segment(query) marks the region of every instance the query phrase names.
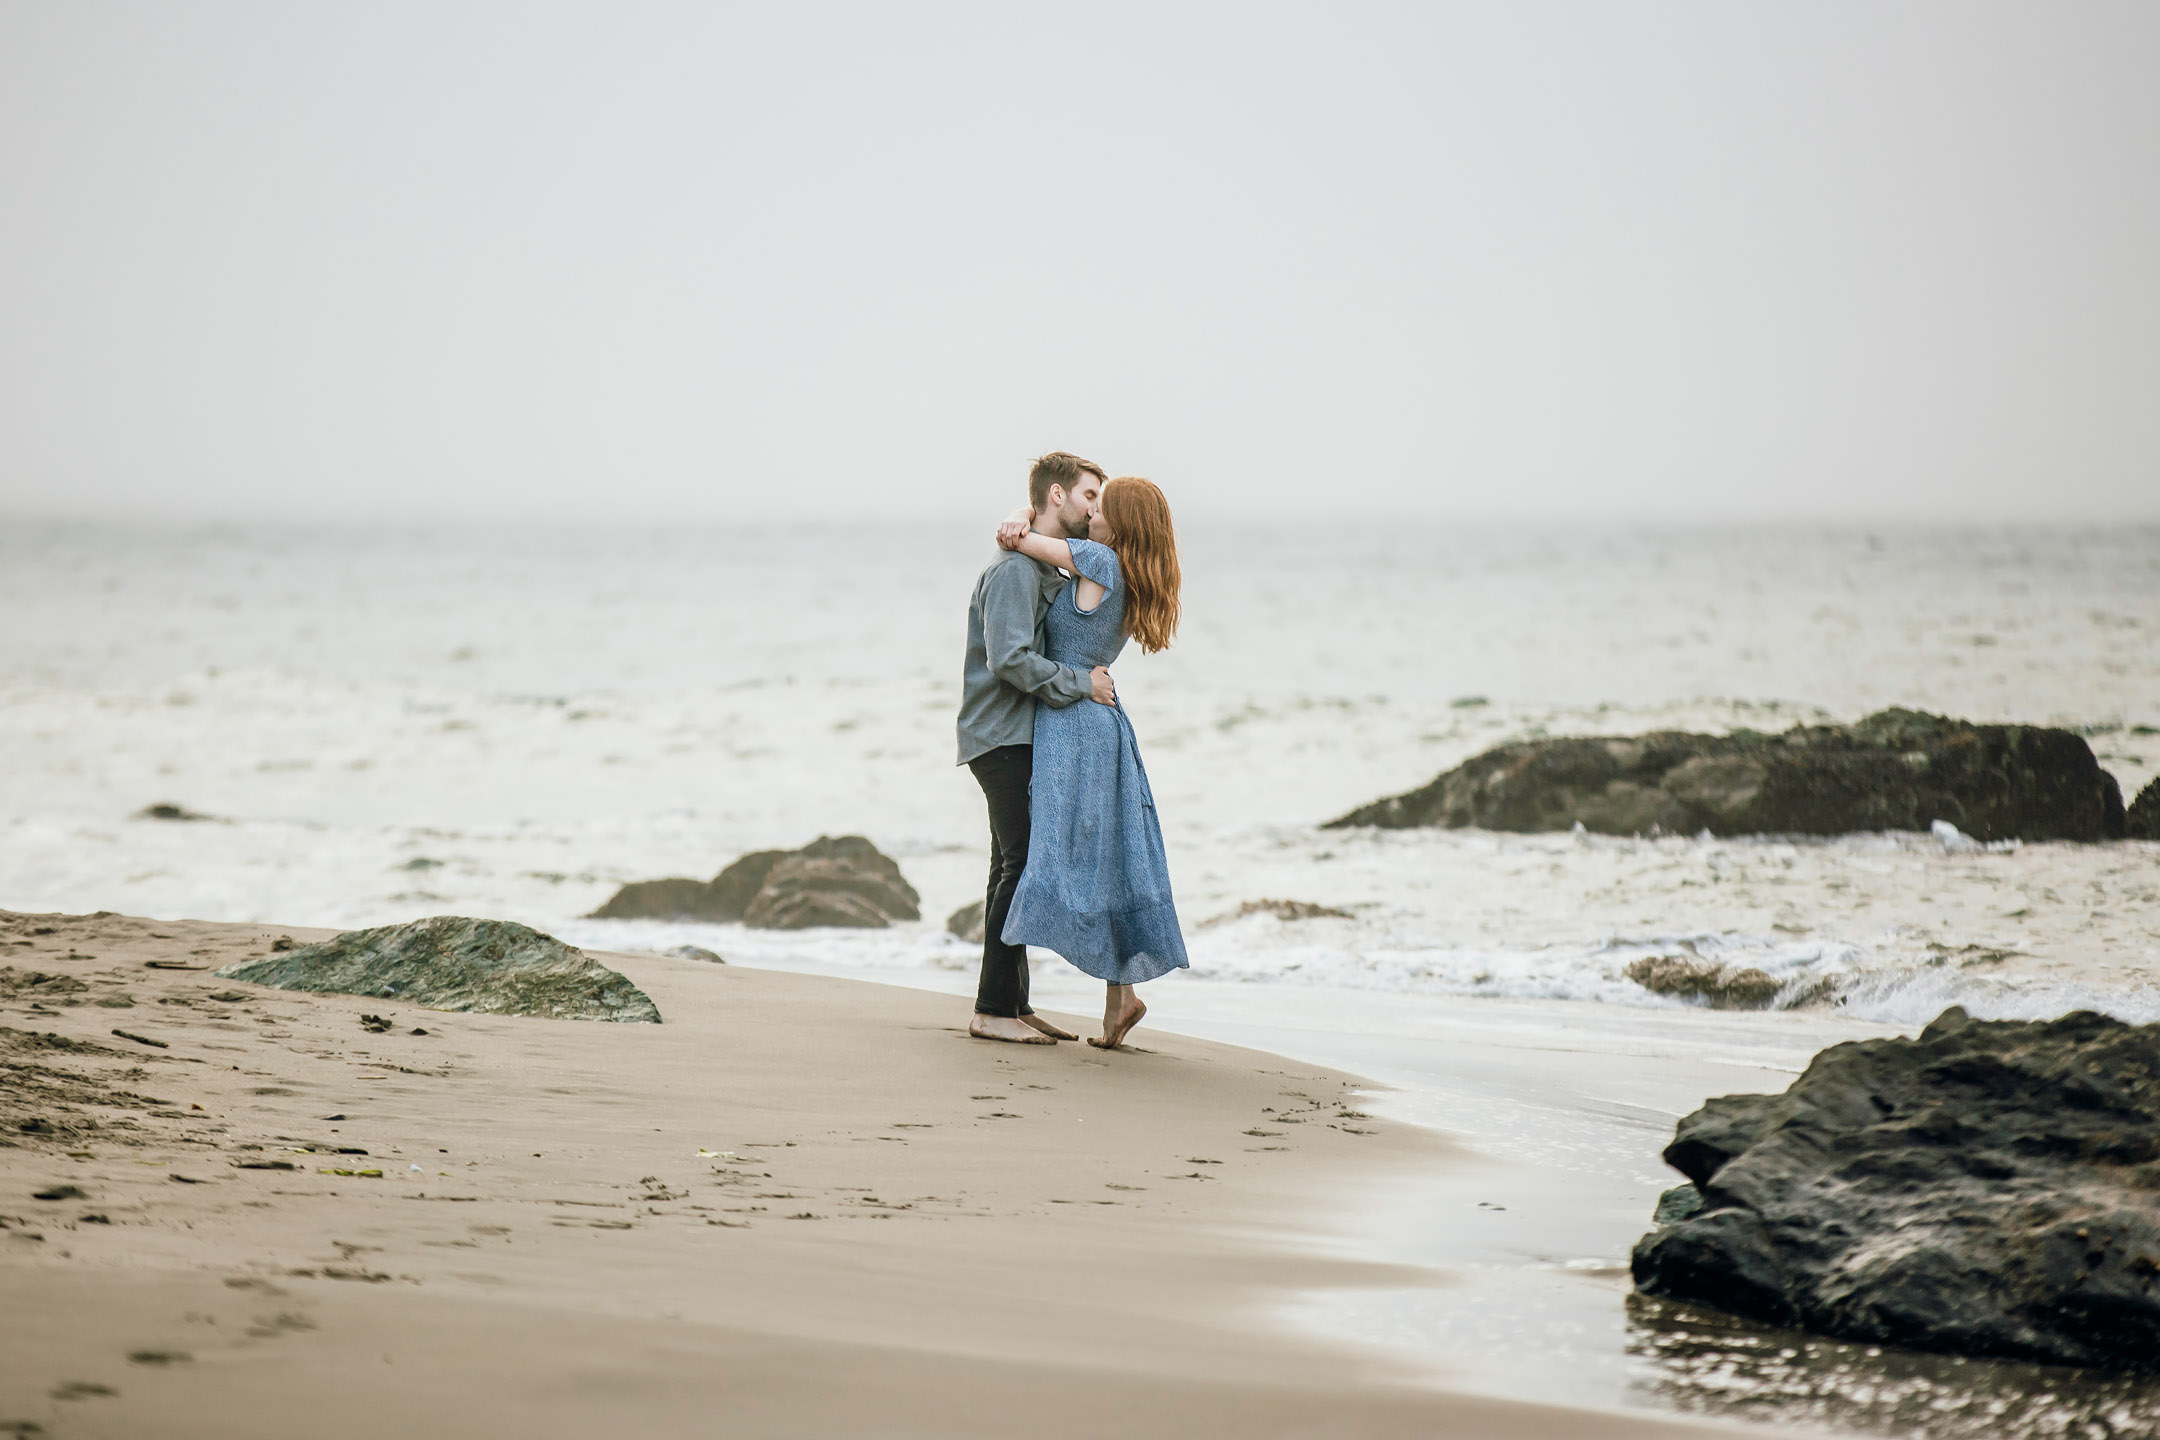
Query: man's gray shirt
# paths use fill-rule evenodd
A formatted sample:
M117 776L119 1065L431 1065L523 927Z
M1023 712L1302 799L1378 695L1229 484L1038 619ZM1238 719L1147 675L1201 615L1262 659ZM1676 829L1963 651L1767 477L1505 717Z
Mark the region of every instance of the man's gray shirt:
M1044 616L1066 578L1058 569L1015 551L1002 552L981 574L970 605L962 703L958 719L959 764L963 764L999 746L1031 743L1036 699L1057 709L1092 697L1092 679L1088 673L1051 662L1041 655Z

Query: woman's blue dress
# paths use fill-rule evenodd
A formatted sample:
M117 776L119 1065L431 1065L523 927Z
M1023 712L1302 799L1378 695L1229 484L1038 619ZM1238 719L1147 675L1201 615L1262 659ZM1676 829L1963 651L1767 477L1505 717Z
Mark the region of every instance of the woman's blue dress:
M1034 733L1029 855L1003 930L1004 941L1042 947L1059 954L1083 971L1112 984L1141 983L1188 964L1173 901L1156 809L1132 728L1121 705L1106 706L1085 700L1060 709L1037 704ZM1069 542L1075 571L1105 587L1106 595L1092 612L1077 608L1077 581L1068 583L1051 605L1044 624L1046 658L1083 671L1113 662L1126 644L1122 626L1127 593L1115 554L1105 545L1078 539Z

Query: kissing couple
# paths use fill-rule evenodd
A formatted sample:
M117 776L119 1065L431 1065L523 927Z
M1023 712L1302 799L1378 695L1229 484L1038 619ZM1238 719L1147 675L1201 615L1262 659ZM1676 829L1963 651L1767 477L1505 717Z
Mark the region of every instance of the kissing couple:
M1078 1038L1035 1014L1029 1004L1028 945L1049 949L1106 985L1102 1034L1089 1044L1116 1050L1147 1011L1133 987L1188 964L1172 897L1160 827L1137 743L1108 668L1131 638L1148 654L1168 648L1180 618L1180 573L1170 510L1161 490L1145 478L1107 479L1099 465L1067 452L1053 452L1032 463L1028 505L997 527L999 554L981 574L970 603L958 760L970 768L987 800L991 840L982 961L971 1036L1015 1043L1046 1044Z

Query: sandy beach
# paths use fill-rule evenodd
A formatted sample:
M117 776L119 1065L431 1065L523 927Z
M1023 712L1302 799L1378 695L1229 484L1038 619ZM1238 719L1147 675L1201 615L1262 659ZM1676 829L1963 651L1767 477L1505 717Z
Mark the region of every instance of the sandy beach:
M473 1435L668 1434L713 1425L732 1435L1043 1435L1156 1434L1560 1436L1688 1434L1687 1422L1581 1413L1439 1392L1367 1351L1325 1343L1271 1321L1269 1306L1329 1287L1430 1286L1436 1272L1343 1257L1344 1202L1453 1161L1435 1132L1369 1116L1356 1078L1221 1044L1156 1034L1122 1054L970 1042L948 998L889 986L638 955L607 956L661 1005L664 1025L619 1025L441 1013L357 997L296 994L218 980L210 969L324 932L243 925L6 914L7 1147L0 1150L0 1264L5 1264L0 1419L23 1435L367 1435L400 1428Z

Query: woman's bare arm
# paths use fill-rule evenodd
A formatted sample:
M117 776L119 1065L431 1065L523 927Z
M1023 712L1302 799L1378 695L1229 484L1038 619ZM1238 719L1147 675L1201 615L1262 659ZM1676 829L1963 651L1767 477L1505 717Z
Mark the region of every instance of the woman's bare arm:
M1032 530L1032 512L1023 508L1015 512L1000 524L996 537L1001 548L1018 551L1040 561L1073 573L1076 584L1075 602L1080 611L1091 612L1101 604L1106 593L1105 586L1075 571L1068 542L1041 535Z
M1032 527L1033 511L1024 507L1014 511L998 526L995 537L998 545L1004 549L1012 549L1015 542Z
M996 539L1001 548L1018 551L1032 558L1068 571L1072 569L1070 546L1063 540L1044 536L1029 529L1032 513L1022 509L1000 524Z
M1072 570L1072 559L1069 545L1063 539L1053 539L1030 530L1011 547L1030 557L1066 571Z

